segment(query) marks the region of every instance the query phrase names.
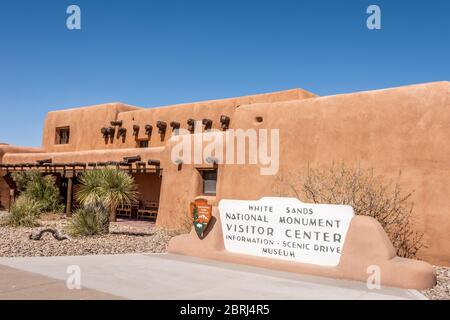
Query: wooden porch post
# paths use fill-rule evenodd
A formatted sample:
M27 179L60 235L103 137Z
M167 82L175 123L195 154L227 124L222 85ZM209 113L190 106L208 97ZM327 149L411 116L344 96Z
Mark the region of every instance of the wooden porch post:
M13 200L13 199L15 196L15 191L14 189L10 189L9 196L8 212L11 212L11 208Z
M67 216L71 216L72 214L72 206L73 188L73 178L71 177L68 178L67 193L67 197L66 210L66 214Z

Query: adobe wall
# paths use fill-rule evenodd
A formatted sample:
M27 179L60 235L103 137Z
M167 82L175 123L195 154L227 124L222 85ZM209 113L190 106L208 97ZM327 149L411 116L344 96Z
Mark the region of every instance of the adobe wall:
M295 102L266 104L242 107L234 114L235 122L245 127L280 128L280 167L286 176L291 178L306 172L307 166L329 166L334 162L344 162L348 165L360 165L365 168L375 168L375 173L390 179L396 179L400 171L403 192L415 191L411 200L415 203L414 216L418 230L424 232L424 242L427 247L421 251L419 257L432 263L443 265L450 265L450 201L448 195L450 191L450 146L447 142L450 132L450 82L423 85L313 99ZM226 166L219 181L220 198L239 199L257 199L271 194L281 184L272 176L260 176L257 166ZM263 124L255 124L254 116L262 116L264 120ZM278 115L281 108L288 118Z
M115 148L133 148L137 146L136 140L132 135L132 131L133 125L140 125L140 130L138 139L143 139L147 138L144 128L147 123L153 125L153 133L150 140L149 146L154 147L165 146L172 133L172 130L169 125L172 121L179 122L182 128L187 129L187 120L191 118L198 121L206 118L213 120L213 129L220 129L220 117L223 115L229 116L233 122L233 115L237 107L241 105L264 102L287 101L312 98L317 96L309 92L299 89L293 89L279 92L227 99L206 101L194 103L183 104L159 108L144 109L131 112L126 112L118 114L118 120L123 120L123 127L127 128L127 137L125 142L118 139L113 140ZM156 125L157 121L163 121L167 123L167 134L163 140L159 134Z
M189 209L189 204L197 195L201 194L201 177L191 165L183 165L180 171L175 164L171 163L170 156L170 151L171 139L168 142L169 147L167 147L162 155L162 163L164 163L163 169L164 169L162 182L159 212L157 222L157 226L176 229L184 228Z
M119 113L139 109L138 107L131 106L119 103L106 104L52 112L48 113L45 122L43 132L43 148L48 152L59 152L80 151L106 149L113 149L114 146L106 143L100 131L102 127L110 126L110 122L116 120ZM69 144L63 145L55 145L56 129L60 127L70 127L70 135Z
M48 158L53 160L53 163L64 163L81 162L85 163L92 162L122 161L124 157L129 157L139 155L141 155L143 161L154 160L160 160L161 154L165 148L161 147L159 148L133 149L101 150L72 152L35 153L30 153L26 154L20 153L9 153L4 155L3 159L3 163L8 164L26 163L29 162L33 163L39 160L47 159Z
M169 125L171 121L176 121L181 123L182 128L188 128L186 123L189 118L200 120L207 118L213 120L213 128L220 128L220 116L224 114L231 117L236 107L243 104L304 99L315 97L315 95L304 90L298 89L293 90L228 99L207 101L196 103L183 104L166 107L145 109L118 103L114 103L52 112L48 113L44 126L43 141L43 148L48 152L62 152L135 148L137 147L137 139L132 134L134 125L140 125L140 133L138 139L149 138L145 134L145 125L149 124L153 125L153 133L150 138L149 147L160 147L165 145L172 132ZM104 127L110 127L113 120L123 121L122 127L127 129L125 140L117 138L117 126L114 139L105 141L100 131ZM60 127L70 127L70 134L69 145L59 145L55 144L56 129ZM167 133L165 138L161 139L156 126L157 121L165 121L167 125Z
M448 195L450 191L450 146L446 142L450 132L450 83L438 83L296 101L240 106L233 115L232 128L280 128L280 172L292 179L306 172L308 164L315 167L344 162L348 165L360 165L366 168L374 168L376 174L395 181L400 171L403 192L413 191L414 217L418 231L424 232L424 242L427 247L421 250L419 257L434 264L450 265L450 223ZM289 188L278 181L280 176L260 176L260 167L253 165L220 165L216 197L210 200L214 206L223 198L253 200L272 195L280 190L289 193ZM183 165L181 171L173 164L165 168L161 209L158 225L176 228L180 227L190 202L201 195L201 178L193 165ZM170 146L167 146L163 157L170 157ZM263 117L263 123L256 122L254 117ZM279 110L283 110L283 114L290 117L281 116Z
M41 148L25 147L21 147L13 146L5 144L0 144L0 164L3 163L3 159L6 154L15 153L25 154L36 153L42 153L45 151Z

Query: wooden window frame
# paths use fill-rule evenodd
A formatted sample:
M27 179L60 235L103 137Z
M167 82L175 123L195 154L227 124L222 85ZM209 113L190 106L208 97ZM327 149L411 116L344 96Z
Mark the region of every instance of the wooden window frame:
M70 126L66 126L62 127L57 127L56 129L55 144L58 145L66 145L70 143ZM67 132L67 136L65 140L63 140L62 132Z
M207 169L198 169L200 175L202 179L202 195L209 196L216 196L217 194L217 190L218 172L218 168L209 168ZM207 183L212 181L215 181L214 188L214 192L207 192ZM212 172L213 178L215 174L215 179L211 179L211 177L206 175L211 175Z

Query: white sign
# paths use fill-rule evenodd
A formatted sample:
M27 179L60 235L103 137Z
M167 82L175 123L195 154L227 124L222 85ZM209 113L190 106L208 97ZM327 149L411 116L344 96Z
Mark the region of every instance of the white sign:
M346 236L351 220L354 215L352 207L340 205L310 204L303 203L295 198L263 198L257 201L222 200L219 204L219 208L226 251L236 253L264 257L325 266L338 266Z

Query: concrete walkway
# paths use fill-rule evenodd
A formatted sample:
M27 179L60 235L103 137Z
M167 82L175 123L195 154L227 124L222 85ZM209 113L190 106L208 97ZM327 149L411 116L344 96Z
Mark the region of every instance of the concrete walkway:
M224 263L174 255L154 254L130 254L132 255L64 257L0 258L1 265L58 280L63 284L59 289L63 298L68 290L64 285L68 276L67 268L74 265L80 267L82 287L92 289L88 293L94 298L110 298L121 297L127 299L157 299L166 300L170 299L189 300L240 300L244 299L257 300L271 299L276 300L323 299L425 299L418 291L393 288L383 288L379 290L368 290L364 283L323 278L279 272L264 269ZM9 285L16 280L14 275L7 275ZM4 292L4 280L0 285L0 294ZM0 278L5 278L4 269L0 269Z
M11 268L4 266L0 266L0 300L116 300L121 298L113 295L84 288L80 290L68 290L65 281L58 280L40 275Z

